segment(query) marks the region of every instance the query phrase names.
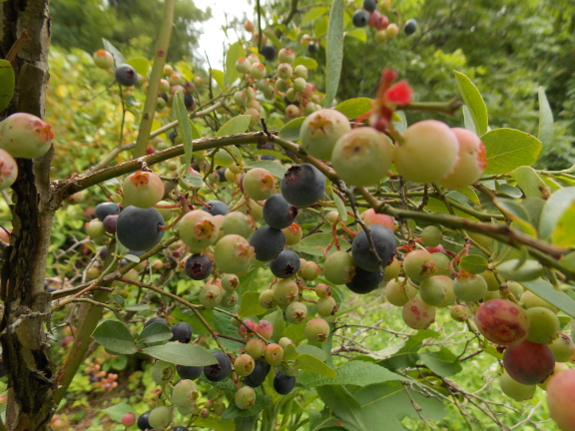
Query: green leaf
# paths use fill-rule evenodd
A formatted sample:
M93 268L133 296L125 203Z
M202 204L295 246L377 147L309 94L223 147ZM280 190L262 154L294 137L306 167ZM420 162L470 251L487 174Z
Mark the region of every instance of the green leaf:
M300 131L302 123L305 121L305 117L299 117L289 122L282 127L279 132L279 137L284 140L291 141L295 141L299 140L300 136Z
M106 414L112 418L115 422L121 422L123 416L127 413L136 413L132 407L128 404L124 402L120 402L100 411Z
M353 397L359 402L364 423L369 423L368 431L402 431L406 429L400 421L408 415L417 421L421 421L419 414L429 420L439 420L447 414L447 409L438 398L422 395L418 389L413 390L398 381L389 381L380 384L364 387L352 392ZM414 404L421 409L418 413L415 409ZM410 390L410 397L405 391ZM340 413L335 410L336 415ZM326 386L321 388L330 388Z
M114 300L122 307L124 307L125 303L125 301L123 297L115 293L112 293L111 295Z
M558 308L575 319L575 301L572 299L564 292L555 288L550 282L542 279L535 279L537 280L520 282L524 287Z
M233 118L226 122L217 132L216 137L224 137L224 136L240 134L246 132L246 131L250 123L251 116L241 115Z
M308 387L313 387L325 385L346 385L367 386L392 380L402 380L407 381L408 379L385 368L370 362L358 360L353 360L348 362L341 367L337 369L337 377L334 379L330 379L316 375L305 373L298 377L298 383Z
M343 222L347 221L348 216L346 208L344 203L337 193L335 192L333 188L331 188L331 193L332 197L334 200L339 216Z
M236 64L237 60L241 57L246 57L246 52L239 40L228 48L226 55L225 80L225 84L229 86L237 79L241 77L241 75L236 69Z
M185 308L176 308L171 312L170 316L180 321L188 322L193 329L195 334L200 335L209 334L209 332L202 323L193 312L192 310ZM208 323L212 328L214 325L214 313L212 309L205 309L199 311L202 316Z
M545 183L532 167L528 166L522 166L511 172L512 179L513 177L527 198L532 197L541 198L545 198L550 195L550 191Z
M327 67L326 76L326 95L324 103L324 107L330 107L334 100L338 89L342 66L343 58L343 49L344 13L344 4L343 0L335 0L332 4L329 17L329 21L327 33L326 63Z
M206 418L198 417L194 419L194 426L200 428L206 428L215 431L235 431L236 427L233 420L224 420L214 415L211 415Z
M224 72L221 71L216 69L210 69L209 71L211 76L212 76L220 88L223 89L225 88L225 81L224 83L225 77Z
M13 69L11 63L5 60L0 59L0 111L6 109L12 99L14 91L15 85L15 77Z
M305 328L306 322L301 322L303 323L293 324L289 325L282 333L282 337L286 337L291 339L295 344L299 344L301 342L306 339L305 332Z
M428 201L424 208L432 213L451 214L450 210L446 206L442 200L431 197ZM464 218L475 221L479 220L478 219L465 212L462 211L456 208L453 208L453 212L458 216Z
M328 28L328 24L329 20L328 17L324 16L316 21L316 23L314 27L314 34L317 39L322 38L326 33Z
M422 345L423 341L431 337L435 337L439 335L437 332L428 329L424 330L421 330L408 338L403 347L389 358L378 362L378 363L391 370L413 366L417 363L418 357L417 351L418 352Z
M367 40L367 34L364 28L357 28L346 32L345 35L356 39L360 41L365 43Z
M302 26L306 24L311 23L315 21L319 18L326 14L330 9L328 6L320 6L316 7L313 7L308 10L304 15L301 20L300 25Z
M480 202L479 198L474 190L469 186L459 189L455 190L467 197L470 201L478 205L480 204Z
M552 235L552 243L557 246L570 248L575 246L575 201L572 201L570 206L562 213L556 225Z
M518 282L535 280L543 275L545 271L544 267L536 260L526 260L523 262L519 259L510 259L496 266L497 272L503 277L508 280L518 281Z
M539 233L542 239L546 240L550 240L557 224L561 216L572 204L575 200L575 187L566 187L555 192L547 199L540 216Z
M183 94L179 91L174 94L173 106L178 122L178 131L183 140L185 165L183 171L186 172L191 162L193 149L193 141L192 130L184 102Z
M436 352L426 351L419 353L420 360L433 372L438 375L444 377L458 374L462 369L459 359L449 350L445 348L441 348L441 350Z
M134 304L136 305L132 305L125 307L125 310L130 311L137 311L135 312L144 311L150 309L150 306L147 304Z
M292 65L293 68L297 67L295 66L301 65L305 66L308 70L312 70L317 69L318 65L317 61L315 59L307 57L301 56L295 59L293 64Z
M268 160L260 160L258 161L252 162L248 164L249 167L256 168L256 167L265 169L269 171L273 175L278 178L283 178L287 170L287 168L281 164Z
M137 352L136 345L128 328L121 322L114 320L106 320L97 327L92 334L92 338L109 350L115 352L122 354L132 354Z
M478 89L468 77L460 72L454 71L455 77L459 91L465 104L470 111L476 128L477 134L480 136L487 132L488 124L488 115L486 106Z
M328 354L321 349L315 346L311 345L301 345L297 347L297 352L301 354L308 354L313 356L324 362L328 359Z
M295 362L296 368L316 374L329 378L334 379L337 377L336 371L316 357L309 354L303 353L298 356Z
M350 120L354 120L358 118L373 109L373 99L367 98L352 98L338 104L335 109L343 114Z
M232 431L237 430L233 420L223 420L220 418L214 416L216 415L211 415L206 418L198 417L195 418L193 423L195 427L204 428L216 431Z
M521 166L530 166L535 163L541 150L542 145L540 141L531 135L521 131L512 129L495 129L480 137L486 148L487 166L484 175L505 174Z
M538 95L539 105L539 121L538 138L542 143L544 148L545 148L551 145L553 138L553 134L554 124L553 114L546 95L545 90L541 87L539 87Z
M488 265L487 259L482 256L478 255L468 255L462 257L460 261L460 268L472 274L479 274L483 272L487 269Z
M287 344L284 350L284 355L283 359L286 361L289 361L297 359L300 354L298 352L293 344Z
M149 344L163 341L168 340L173 336L171 329L169 326L160 322L153 322L144 328L138 339L138 343L144 343Z
M476 134L478 134L477 129L474 122L472 114L469 108L465 105L462 105L462 110L464 118L464 125L466 129L471 131Z
M338 417L344 421L350 423L355 429L363 431L371 430L371 423L369 423L370 427L366 428L360 404L349 392L345 387L336 385L325 385L317 388L317 392L322 400L330 409Z
M182 75L187 81L193 81L194 75L191 65L184 61L180 61L176 63L176 68Z
M243 318L253 316L257 316L262 314L268 311L262 307L259 303L259 292L247 291L243 293L239 313L240 318Z
M203 348L197 345L174 343L171 342L163 345L147 347L141 351L157 359L171 363L180 365L193 366L202 366L211 365L217 363L217 359L213 355Z
M144 77L147 77L150 67L150 63L146 58L140 57L136 57L126 60L126 64L130 65L134 68L137 73Z
M307 237L302 240L297 244L293 245L292 248L297 252L306 253L314 256L323 257L327 245L331 242L333 238L332 233L328 232L324 232L311 235ZM340 244L342 249L346 249L350 247L350 244L346 241L340 239Z
M104 49L110 53L114 58L116 65L117 66L118 66L125 63L125 58L121 52L117 49L115 47L112 43L107 40L103 38L102 37L103 46L104 44Z
M140 261L139 257L135 255L129 253L127 254L126 254L122 257L125 259L132 262L139 263Z
M199 130L195 124L193 123L191 119L189 120L192 131L192 135L193 139L198 139L202 138L202 136Z

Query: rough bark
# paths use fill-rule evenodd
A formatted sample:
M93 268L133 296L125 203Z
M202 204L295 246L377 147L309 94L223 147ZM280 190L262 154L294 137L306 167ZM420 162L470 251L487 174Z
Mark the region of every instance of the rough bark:
M13 186L12 200L13 230L9 247L4 252L0 296L4 303L4 313L0 326L0 338L3 349L3 358L8 376L8 404L6 416L6 425L9 430L47 430L53 412L54 368L50 358L49 346L46 342L46 324L50 315L50 295L44 291L46 260L54 209L50 207L49 171L53 151L36 160L18 159L19 172L17 181ZM0 41L0 57L4 57L21 33L26 30L31 39L23 45L13 63L16 77L16 92L7 112L27 112L43 118L45 109L48 75L48 51L50 40L49 0L9 0L1 4Z

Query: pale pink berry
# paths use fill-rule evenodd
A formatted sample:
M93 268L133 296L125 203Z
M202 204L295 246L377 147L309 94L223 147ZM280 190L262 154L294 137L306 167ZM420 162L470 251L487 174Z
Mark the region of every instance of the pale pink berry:
M30 159L39 157L45 154L50 147L54 134L51 130L51 126L46 123L41 119L33 115L26 113L15 113L8 117L0 123L0 148L2 148L15 158L25 158Z

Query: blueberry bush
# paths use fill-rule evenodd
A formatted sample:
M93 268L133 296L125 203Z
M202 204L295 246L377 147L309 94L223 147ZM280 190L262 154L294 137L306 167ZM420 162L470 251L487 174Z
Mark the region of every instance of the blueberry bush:
M424 102L393 62L365 65L378 73L372 97L346 94L345 66L355 59L347 40L388 47L402 39L420 42L421 33L433 30L409 13L409 2L378 0L283 5L281 18L258 4L255 23L232 24L242 37L226 47L223 71L189 60L166 63L177 0L165 0L153 57L127 56L105 38L96 52L50 50L49 1L37 1L20 8L15 0L2 2L3 37L0 47L0 162L2 277L1 369L5 389L0 430L95 429L258 431L286 430L553 429L574 431L575 357L572 320L575 316L575 168L548 170L540 165L557 146L552 109L543 88L536 93L539 110L535 134L497 125L475 81L458 70L444 78L459 93Z

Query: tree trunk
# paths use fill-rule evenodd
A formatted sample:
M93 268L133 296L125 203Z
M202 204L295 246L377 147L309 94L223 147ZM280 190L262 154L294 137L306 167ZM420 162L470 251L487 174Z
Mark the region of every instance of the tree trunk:
M53 152L52 150L40 158L32 160L18 159L19 176L13 187L12 200L13 230L8 248L3 253L4 262L2 270L0 297L4 302L4 312L0 327L0 338L3 350L3 358L8 377L8 404L6 416L6 425L9 430L47 430L55 408L52 396L54 388L54 368L50 358L50 347L46 342L45 326L50 317L50 294L45 292L44 285L47 252L50 241L50 233L54 211L50 201L50 164ZM44 116L48 77L48 53L50 38L49 0L9 0L1 4L0 41L0 55L3 59L24 30L31 38L21 48L12 63L16 78L16 91L7 112L27 112L40 117Z

